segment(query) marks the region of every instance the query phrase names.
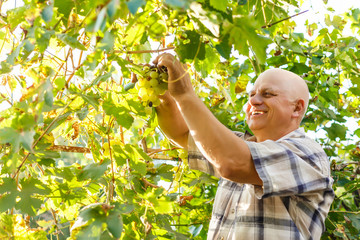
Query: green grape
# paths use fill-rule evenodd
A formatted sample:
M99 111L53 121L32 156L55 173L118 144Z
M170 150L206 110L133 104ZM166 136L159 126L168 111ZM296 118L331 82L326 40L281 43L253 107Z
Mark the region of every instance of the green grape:
M156 107L160 105L160 100L157 96L156 100L153 101L153 107Z
M163 95L166 91L168 86L167 82L168 76L166 67L159 68L155 67L151 67L145 66L143 70L140 75L136 84L135 87L138 91L138 95L141 99L142 103L145 107L146 114L150 115L152 111L150 111L152 107L156 107L160 105L160 100L158 96Z
M155 71L151 71L149 75L150 75L151 78L155 78L155 79L159 77L159 74Z
M154 78L152 78L149 82L151 87L153 87L153 88L159 85L158 79Z
M145 85L146 81L144 78L140 78L137 83L139 86L139 87L143 87Z
M143 86L145 88L150 88L151 86L150 81L146 80L145 81L145 82Z
M168 79L168 74L164 72L160 74L159 77L161 81L165 81L163 80L167 81Z
M141 88L140 88L138 93L139 97L143 99L144 97L148 95L147 89L143 87Z
M153 102L157 100L155 99L158 99L158 97L155 93L155 91L153 94L149 95L149 101Z
M145 112L147 115L151 115L152 113L152 107L146 106L145 108Z

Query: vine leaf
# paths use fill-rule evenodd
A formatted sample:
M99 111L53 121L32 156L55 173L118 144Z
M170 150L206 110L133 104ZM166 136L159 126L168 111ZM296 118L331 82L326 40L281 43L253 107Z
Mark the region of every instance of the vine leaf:
M200 60L204 60L205 56L205 47L203 42L202 44L200 37L201 37L197 32L193 31L185 31L184 34L186 34L188 40L185 43L179 40L178 41L178 45L175 50L181 60L184 61L188 60L192 61L195 57Z
M35 134L35 132L31 130L29 131L24 131L18 132L18 131L14 129L9 127L5 127L5 128L0 129L0 144L10 143L12 146L12 152L17 152L21 143L23 147L28 151L32 153L32 149L33 137Z
M227 8L227 5L228 1L211 0L210 0L210 5L216 9L221 11L225 12Z
M123 230L123 223L122 218L120 213L116 211L111 211L108 217L106 222L107 224L107 228L112 235L116 238L120 238L121 234Z
M73 0L55 0L54 2L54 6L61 15L62 13L64 17L63 20L66 25L67 24L69 16L75 4Z
M344 140L346 136L347 128L347 127L341 125L336 123L334 123L328 128L324 128L327 132L330 139L332 140L336 140L337 136L338 138L339 136L340 140Z
M27 179L22 179L20 182L22 189L20 193L19 191L19 197L22 199L17 203L16 204L16 208L30 215L31 216L35 216L36 214L37 208L38 210L43 202L43 201L38 198L35 198L34 195L38 195L38 194L42 195L50 193L50 189L46 186L39 180L34 178L31 178Z
M62 34L57 34L57 38L63 42L64 44L68 45L73 48L76 48L81 50L86 51L86 50L85 46L78 41L77 38L64 33Z
M0 211L3 212L14 207L16 202L17 201L15 201L18 194L16 183L15 179L9 178L2 178L3 182L0 186Z
M143 0L132 0L128 2L127 1L127 5L130 12L134 15L135 15L139 7L140 7L146 4L147 3Z
M106 159L100 163L95 163L88 165L80 172L78 176L78 180L81 181L87 179L95 180L103 176L105 171L106 171L109 164L110 164L110 160L108 159Z

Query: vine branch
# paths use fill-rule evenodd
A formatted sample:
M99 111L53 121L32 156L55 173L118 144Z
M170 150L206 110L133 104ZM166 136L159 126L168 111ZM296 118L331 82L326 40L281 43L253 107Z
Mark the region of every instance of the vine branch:
M147 50L131 51L124 51L126 52L119 50L114 50L114 53L118 53L135 54L150 53L154 53L170 50L175 49L175 47L168 47L166 48L159 49L153 50Z
M267 28L272 27L272 26L284 21L285 21L294 17L300 15L309 11L310 10L306 10L302 12L301 12L285 18L270 24L262 26L261 28Z

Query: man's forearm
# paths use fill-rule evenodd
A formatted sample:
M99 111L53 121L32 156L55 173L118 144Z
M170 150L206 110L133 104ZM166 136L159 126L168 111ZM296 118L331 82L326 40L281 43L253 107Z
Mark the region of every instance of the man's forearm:
M188 136L189 130L179 110L175 101L168 93L165 97L161 98L161 104L156 108L159 126L167 137L173 142L177 145L187 149Z
M254 165L251 158L250 151L246 143L235 135L234 133L219 122L216 118L200 99L195 94L188 94L176 99L176 102L184 119L197 146L203 154L218 170L220 174L224 177L237 182L261 185L262 183L256 172Z

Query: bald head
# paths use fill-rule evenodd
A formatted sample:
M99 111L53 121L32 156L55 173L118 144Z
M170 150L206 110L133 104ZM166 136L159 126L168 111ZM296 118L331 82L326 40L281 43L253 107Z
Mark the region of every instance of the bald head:
M308 105L309 99L309 92L308 87L305 81L300 77L298 75L286 70L277 68L275 69L269 69L262 73L256 81L255 85L262 81L271 81L272 84L275 84L283 90L285 91L290 101L296 101L300 99L304 100L304 109L303 116L305 113Z
M309 90L304 80L294 73L280 69L272 69L264 72L259 76L249 94L249 100L245 107L246 119L248 125L256 137L257 141L264 141L268 139L277 140L298 128L305 113L308 105L309 97Z

